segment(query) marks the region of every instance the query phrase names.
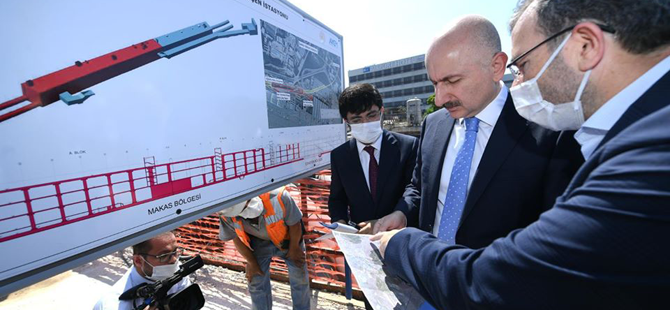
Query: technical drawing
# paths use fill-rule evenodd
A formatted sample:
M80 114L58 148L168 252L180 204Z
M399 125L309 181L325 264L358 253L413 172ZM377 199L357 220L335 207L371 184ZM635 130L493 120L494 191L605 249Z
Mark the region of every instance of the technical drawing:
M234 27L227 20L212 26L204 22L152 39L85 61L76 61L74 65L25 82L20 85L23 95L0 104L0 111L4 110L26 101L31 103L17 109L0 114L0 122L4 121L38 107L43 107L60 100L69 105L82 103L95 93L85 89L145 65L161 58L170 58L220 38L224 38L246 34L257 35L257 25L253 18L250 23L243 23L241 30L228 31ZM219 30L214 30L223 27Z
M260 148L227 153L223 153L221 148L216 148L212 156L159 164L153 156L144 158L144 167L135 168L15 188L0 191L0 243L17 238L143 204L151 201L223 182L240 178L303 160L299 143L284 145L270 145L270 151Z

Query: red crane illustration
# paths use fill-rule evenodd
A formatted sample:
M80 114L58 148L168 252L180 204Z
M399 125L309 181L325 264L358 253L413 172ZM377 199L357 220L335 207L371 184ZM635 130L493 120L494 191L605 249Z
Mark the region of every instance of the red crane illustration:
M74 65L27 81L21 84L22 95L0 104L0 123L38 107L43 107L60 100L69 105L82 103L90 97L94 95L93 91L85 89L150 63L161 58L171 58L192 49L217 39L247 34L254 35L258 33L256 23L253 18L250 23L242 23L242 29L230 31L233 27L227 20L212 26L204 22L152 39L147 40L89 60L81 61L76 61ZM2 111L26 101L30 103L14 110L4 112Z

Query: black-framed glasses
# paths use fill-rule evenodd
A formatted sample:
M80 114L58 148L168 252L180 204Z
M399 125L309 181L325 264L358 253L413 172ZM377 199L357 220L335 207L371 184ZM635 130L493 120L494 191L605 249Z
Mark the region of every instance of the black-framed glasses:
M516 63L523 58L539 47L548 42L565 33L574 29L578 25L572 25L574 26L567 27L548 37L544 40L525 52L511 60L509 64L506 66L510 71L513 75L516 78L522 75L521 72ZM614 34L615 30L608 26L595 23L602 31Z
M165 263L170 262L173 257L179 258L183 253L184 249L182 248L177 248L175 251L163 254L157 255L149 254L145 253L139 254L145 256L150 256L154 258L160 262L161 263Z

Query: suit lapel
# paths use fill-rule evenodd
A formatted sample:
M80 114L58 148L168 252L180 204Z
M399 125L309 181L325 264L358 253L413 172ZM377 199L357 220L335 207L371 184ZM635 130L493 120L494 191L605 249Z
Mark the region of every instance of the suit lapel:
M660 79L648 90L629 107L626 111L608 132L598 146L594 152L601 148L604 144L630 125L642 118L668 105L666 100L667 96L667 90L670 89L670 72L668 72Z
M521 136L527 129L527 121L516 112L511 96L508 94L504 107L488 142L478 167L467 197L466 202L460 222L459 227L474 207L476 203L499 168L507 158Z
M425 206L427 207L425 214L430 214L430 218L434 218L437 206L437 199L438 199L441 175L446 154L449 140L452 133L455 120L450 117L446 109L441 109L437 112L442 114L436 119L436 123L430 126L424 134L423 137L434 137L426 142L422 142L422 159L431 160L437 160L436 162L428 163L423 163L429 167L427 178L424 178L431 187L427 192L436 194L423 196L429 200L421 204L422 208ZM441 154L438 158L434 154ZM428 142L431 145L424 145Z
M382 138L381 150L380 151L379 170L377 181L377 186L376 201L379 202L384 191L384 187L391 175L397 171L397 164L399 161L400 155L400 151L397 145L398 141L393 135L384 130Z

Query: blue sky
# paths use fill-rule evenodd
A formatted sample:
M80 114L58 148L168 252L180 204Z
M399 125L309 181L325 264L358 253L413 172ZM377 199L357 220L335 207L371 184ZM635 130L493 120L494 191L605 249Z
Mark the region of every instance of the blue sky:
M476 0L464 1L442 0L287 0L344 36L344 56L345 72L369 65L376 64L425 53L433 39L450 21L463 15L472 14L479 14L492 21L500 33L503 50L509 56L511 45L507 23L516 5L517 0Z

